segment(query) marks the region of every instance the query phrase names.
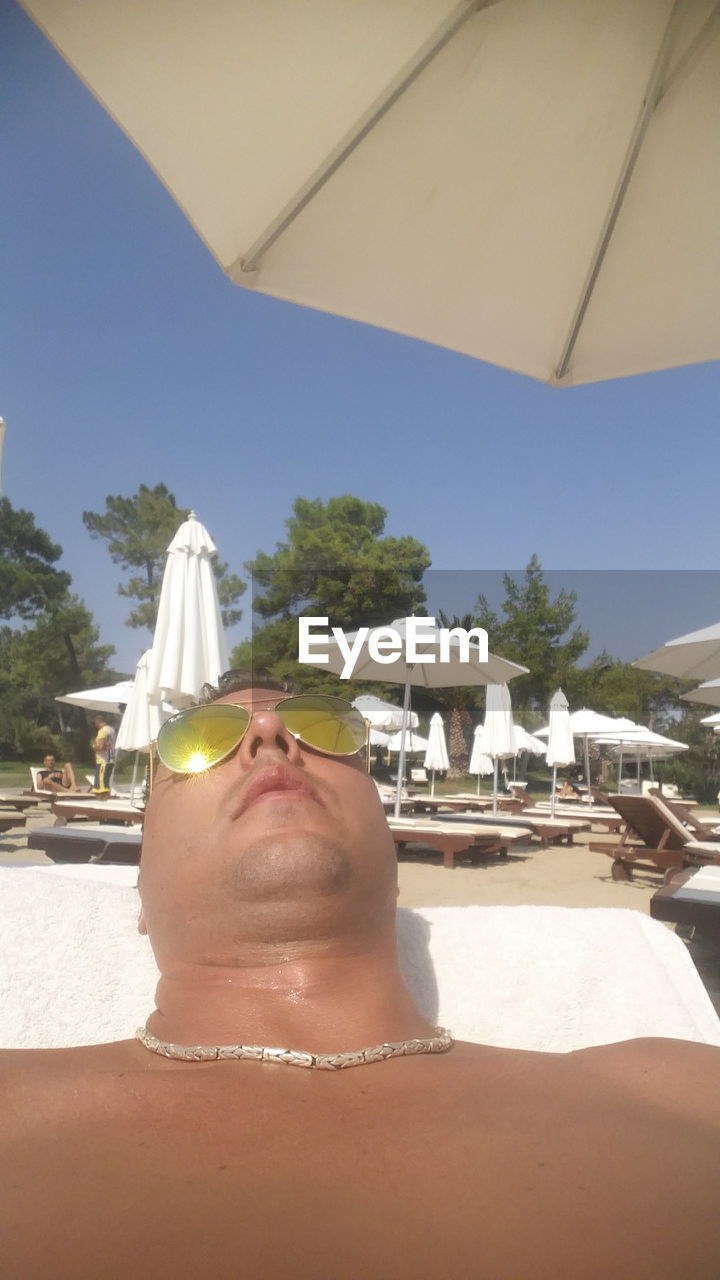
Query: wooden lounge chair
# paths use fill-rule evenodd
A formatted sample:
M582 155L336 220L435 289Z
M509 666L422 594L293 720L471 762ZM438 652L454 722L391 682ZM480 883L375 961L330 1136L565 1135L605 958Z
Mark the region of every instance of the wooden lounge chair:
M444 809L450 812L483 812L492 807L492 798L467 797L459 795L435 796L424 795L412 797L408 804L410 810L417 813L428 812L439 812Z
M14 810L10 812L4 812L0 811L0 833L6 832L15 829L25 827L27 819L25 815Z
M102 800L81 795L66 797L56 796L52 804L52 811L56 818L55 826L64 826L71 820L86 819L97 822L105 822L131 825L143 822L144 810L125 801L112 797Z
M36 828L28 834L28 848L41 850L54 862L119 862L137 864L140 856L141 836L139 830L133 830L126 827L83 824L82 826L69 826Z
M593 823L613 833L621 830L623 822L615 810L610 807L592 805L579 801L573 804L556 801L553 812L552 801L537 801L522 788L513 788L513 799L517 805L515 812L528 819L535 817L548 820L552 817L556 819L575 820L588 824L585 829L590 829Z
M509 846L518 841L529 838L531 832L527 827L504 831L490 825L479 829L469 824L454 825L433 819L403 818L398 819L390 818L388 824L396 844L401 850L406 844L417 843L426 844L442 853L444 867L451 869L455 867L455 859L462 854L475 862L482 856L490 854L505 855Z
M665 806L678 817L683 825L694 838L701 841L706 840L716 841L720 839L720 824L715 820L708 821L697 818L687 807L685 803L670 799L665 795L653 789L648 794L660 799Z
M442 815L447 823L472 823L481 828L487 824L493 824L501 830L510 832L519 827L528 829L532 835L537 836L544 847L564 841L568 844L573 844L574 834L591 830L591 824L585 814L580 818L569 818L562 816L551 817L549 813L525 809L519 814L500 813L493 815L472 815L452 814Z
M658 797L621 794L612 794L607 797L627 824L617 844L590 843L589 848L594 851L602 852L613 859L612 875L615 880L631 880L634 867L646 870L663 872L666 877L674 870L720 860L720 843L699 844L676 815Z

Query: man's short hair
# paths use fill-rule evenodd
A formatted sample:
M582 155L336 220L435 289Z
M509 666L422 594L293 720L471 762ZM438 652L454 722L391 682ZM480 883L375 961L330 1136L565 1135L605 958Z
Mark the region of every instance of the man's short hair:
M265 668L232 668L220 675L216 686L206 682L202 687L198 701L200 705L211 703L228 694L241 690L256 688L292 694L299 691L290 679L278 680Z

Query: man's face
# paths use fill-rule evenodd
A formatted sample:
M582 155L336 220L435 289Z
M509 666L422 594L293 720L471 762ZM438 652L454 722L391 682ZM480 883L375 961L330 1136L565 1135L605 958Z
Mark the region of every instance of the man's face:
M43 764L45 768L50 769L54 768L55 762L55 757L51 754L49 754L44 757Z
M229 758L199 775L177 775L160 765L145 816L140 885L144 916L159 961L178 954L178 939L182 937L183 954L204 955L207 962L221 963L233 939L289 941L334 935L339 923L346 929L369 927L368 921L395 911L397 867L394 845L373 783L365 771L364 753L342 758L323 755L297 743L274 710L284 694L250 689L220 697L217 702L243 705L254 713L241 744Z

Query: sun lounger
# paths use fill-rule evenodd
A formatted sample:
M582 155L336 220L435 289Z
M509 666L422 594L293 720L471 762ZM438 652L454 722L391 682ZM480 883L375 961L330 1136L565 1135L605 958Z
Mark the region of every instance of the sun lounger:
M536 800L523 789L513 787L514 799L517 805L516 811L524 817L548 817L552 814L556 818L576 819L595 825L612 832L621 831L623 820L611 806L596 804L590 805L581 799L575 802L556 801L553 809L552 800Z
M443 810L461 812L484 812L492 807L492 798L469 797L458 795L437 796L433 797L424 795L412 797L407 804L412 812L439 812Z
M683 943L669 929L639 912L625 909L522 906L403 908L398 913L399 961L415 1001L432 1025L447 1025L460 1040L532 1051L561 1052L643 1036L666 1036L720 1045L720 1023ZM103 1043L127 1038L152 1010L158 974L148 939L137 932L136 868L93 866L0 867L0 1046L38 1048Z
M145 811L124 800L113 798L102 800L79 795L67 798L56 796L52 804L52 811L56 818L55 826L65 825L68 821L85 818L97 822L108 822L118 824L133 824L142 823Z
M141 839L140 830L121 826L84 824L80 826L68 826L35 828L28 835L28 848L43 851L53 862L122 862L135 864L139 862Z
M426 844L442 853L444 867L454 869L456 857L461 855L475 861L481 856L492 854L505 855L509 846L519 841L530 837L531 831L526 827L520 827L510 830L491 825L478 828L471 824L456 825L436 819L406 818L388 818L388 824L396 844L401 849L407 844L415 843Z
M21 828L25 826L27 819L25 815L21 814L14 810L11 812L4 812L0 811L0 833L6 832L16 828Z
M19 795L8 793L0 793L0 806L4 809L12 808L20 812L35 807L37 802L35 798L27 794Z
M553 818L547 813L538 813L532 810L525 809L520 814L472 815L451 814L443 815L445 822L467 823L472 822L480 827L486 824L496 824L500 830L509 831L517 827L529 829L532 835L536 835L544 846L564 841L568 844L572 844L574 835L591 829L591 825L585 814L581 820L562 817Z
M677 816L658 797L620 794L611 794L608 798L627 824L617 844L590 843L589 848L605 854L613 859L612 875L615 880L631 880L633 867L653 871L661 871L666 874L674 869L700 865L704 862L720 861L720 844L694 842L689 832Z
M687 829L691 836L699 840L720 840L720 827L716 818L710 821L702 820L695 816L685 803L670 799L665 795L653 790L646 793L660 799L665 806L678 817L681 822Z

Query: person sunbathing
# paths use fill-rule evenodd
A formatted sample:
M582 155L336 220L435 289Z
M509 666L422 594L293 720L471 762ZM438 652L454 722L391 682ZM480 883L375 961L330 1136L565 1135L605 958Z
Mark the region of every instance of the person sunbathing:
M364 724L338 699L298 698L241 677L223 682L210 703L169 719L158 742L160 760L147 806L139 879L140 929L149 935L160 972L155 1008L136 1038L81 1048L4 1051L0 1056L0 1148L6 1173L0 1207L5 1274L29 1280L208 1276L422 1280L588 1280L627 1275L635 1280L714 1280L720 1272L716 1182L720 1165L720 1049L698 1043L645 1039L563 1054L520 1051L460 1042L428 1023L413 1003L398 967L395 931L398 861L374 783L364 770Z
M79 788L76 783L73 767L68 761L61 767L57 766L54 754L48 753L43 757L43 767L37 773L38 789L61 793L78 792Z

